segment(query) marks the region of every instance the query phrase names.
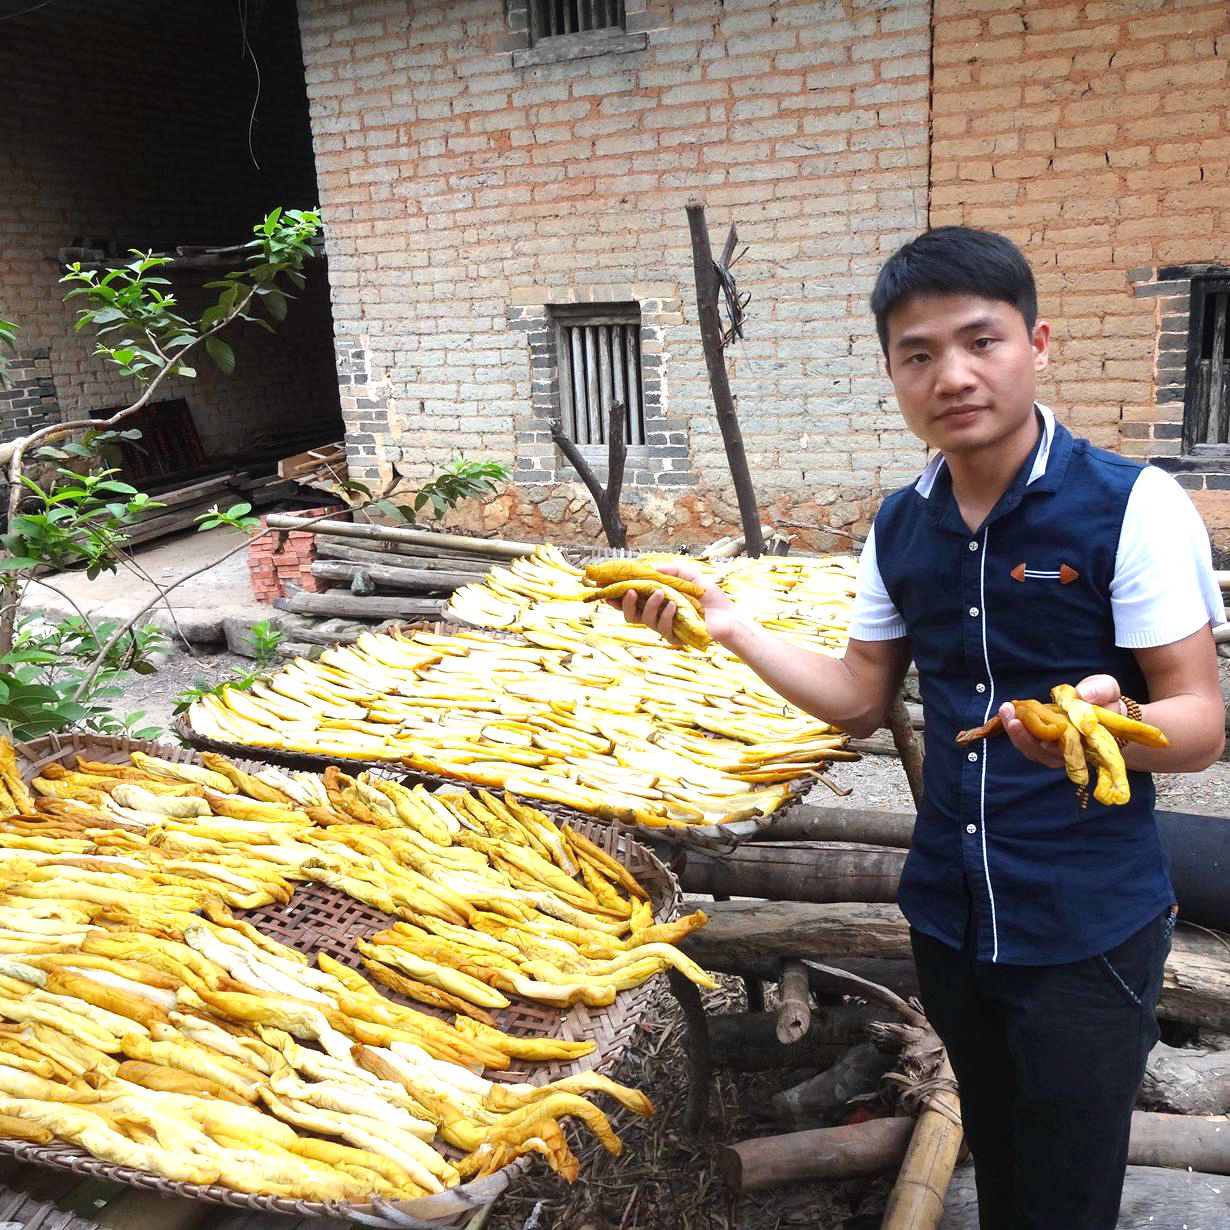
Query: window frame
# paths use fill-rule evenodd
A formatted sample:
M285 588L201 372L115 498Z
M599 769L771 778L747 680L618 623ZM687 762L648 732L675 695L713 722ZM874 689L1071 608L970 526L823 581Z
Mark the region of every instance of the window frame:
M1222 316L1224 338L1230 330L1230 274L1221 272L1192 277L1190 286L1189 323L1183 408L1183 450L1184 454L1230 456L1230 391L1218 407L1219 428L1212 443L1208 439L1210 417L1215 407L1212 382L1203 379L1203 341L1206 328L1206 312L1217 297L1222 296L1227 308ZM1226 344L1223 340L1222 371L1221 380L1224 388L1230 380L1230 360L1224 354ZM1215 353L1212 358L1214 372L1218 370L1217 357ZM1202 405L1202 392L1208 404Z

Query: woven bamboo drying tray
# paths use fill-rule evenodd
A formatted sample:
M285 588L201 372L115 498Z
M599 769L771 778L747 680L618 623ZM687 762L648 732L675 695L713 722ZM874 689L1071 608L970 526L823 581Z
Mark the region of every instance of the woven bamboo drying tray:
M585 821L611 825L642 839L721 855L750 840L804 798L815 784L815 774L803 774L785 783L787 793L781 805L771 813L712 825L677 825L658 828L612 821L562 804L527 797L526 801L562 822L577 823ZM217 753L232 759L252 759L290 769L318 773L332 766L348 772L373 771L393 778L423 784L432 788L474 785L463 777L452 777L428 772L404 764L400 761L285 751L280 749L213 739L199 734L189 725L186 713L175 718L171 727L176 736L195 749ZM443 620L402 625L397 630L405 635L424 630L439 635L480 631L491 638L526 645L531 643L518 633L474 627L453 621Z
M522 1157L496 1173L433 1195L405 1201L374 1200L368 1204L299 1201L242 1194L225 1187L174 1182L152 1173L101 1161L75 1146L58 1142L43 1146L0 1138L0 1155L166 1194L182 1196L254 1211L348 1219L366 1225L414 1230L443 1230L461 1225L477 1211L488 1205L532 1163ZM551 1061L485 1073L492 1080L544 1084L582 1070L612 1071L634 1039L638 1024L658 992L649 983L619 994L613 1004L601 1009L578 1005L563 1011L518 1000L494 1015L500 1028L513 1035L595 1041L592 1054L570 1063ZM236 912L266 934L310 956L321 950L354 969L364 972L353 942L387 927L396 920L324 885L298 884L290 902ZM51 736L15 747L23 778L30 781L49 763L71 762L76 755L103 762L123 762L134 749L180 763L200 763L192 750L156 742L74 734ZM609 825L580 815L568 818L579 831L627 867L650 894L656 921L666 922L679 914L681 895L674 877L651 851ZM240 767L252 773L266 766L250 757L239 759ZM412 1002L380 987L384 996L403 1005ZM447 1015L415 1001L414 1008L443 1017Z

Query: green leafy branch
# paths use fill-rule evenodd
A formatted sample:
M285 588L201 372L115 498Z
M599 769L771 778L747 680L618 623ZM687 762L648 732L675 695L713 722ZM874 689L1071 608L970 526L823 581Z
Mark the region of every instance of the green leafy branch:
M8 387L10 383L10 356L5 352L15 350L15 337L18 327L14 324L0 319L0 388Z

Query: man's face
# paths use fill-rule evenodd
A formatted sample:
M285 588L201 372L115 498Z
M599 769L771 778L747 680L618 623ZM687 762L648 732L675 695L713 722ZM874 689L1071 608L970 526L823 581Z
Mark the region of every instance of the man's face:
M909 296L888 314L888 369L904 419L911 431L930 446L949 454L976 452L1002 443L1027 430L1032 417L1037 374L1048 362L1049 324L1039 320L1031 332L1017 308L1006 302L967 295Z

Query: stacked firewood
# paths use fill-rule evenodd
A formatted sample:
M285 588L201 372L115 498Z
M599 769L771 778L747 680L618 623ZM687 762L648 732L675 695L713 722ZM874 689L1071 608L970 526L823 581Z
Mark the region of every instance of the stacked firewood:
M835 806L794 808L752 842L726 852L674 851L674 860L685 892L714 895L709 925L683 946L703 968L743 977L748 990L748 1012L706 1019L697 1000L689 1013L687 989L677 986L689 1022L690 1112L693 1127L703 1122L710 1077L714 1069L781 1070L784 1087L760 1108L768 1134L723 1149L719 1166L736 1192L751 1192L793 1182L846 1179L901 1172L884 1226L936 1227L944 1213L944 1189L960 1148L959 1101L942 1049L911 997L918 993L906 924L893 901L913 826L910 815ZM1159 1008L1167 1038L1182 1045L1159 1044L1152 1053L1133 1126L1130 1160L1137 1165L1230 1174L1230 974L1230 945L1213 931L1181 925L1175 937ZM977 1225L951 1209L943 1229ZM777 987L777 1007L765 1011L764 984ZM912 1167L906 1151L928 1158L928 1168ZM894 1209L908 1203L911 1220L894 1220ZM934 1158L946 1152L948 1172L935 1172Z

